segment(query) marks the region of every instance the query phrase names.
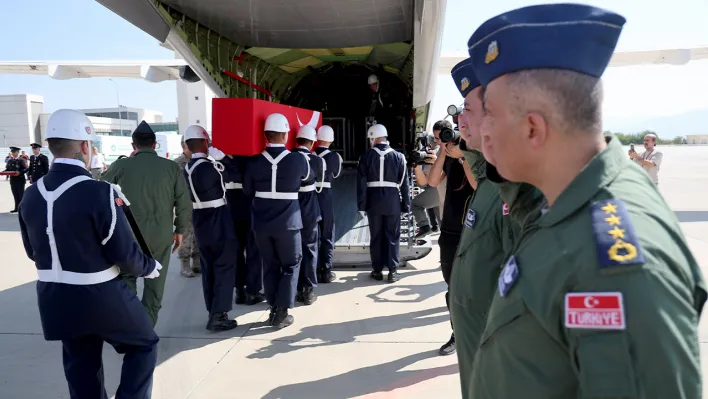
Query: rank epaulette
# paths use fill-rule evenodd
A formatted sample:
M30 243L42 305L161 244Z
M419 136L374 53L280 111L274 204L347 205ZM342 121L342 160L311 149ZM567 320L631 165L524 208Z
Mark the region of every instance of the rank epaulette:
M592 225L596 247L597 255L601 268L622 265L645 263L645 259L638 242L637 236L624 203L616 199L611 199L593 202L590 207Z

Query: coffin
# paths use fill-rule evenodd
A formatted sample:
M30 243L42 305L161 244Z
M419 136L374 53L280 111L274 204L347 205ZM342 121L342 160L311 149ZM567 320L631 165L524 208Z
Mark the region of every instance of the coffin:
M300 126L307 124L316 129L322 125L322 116L320 112L270 102L256 99L236 98L214 98L212 104L212 145L229 155L251 156L261 153L265 147L265 140L263 129L267 116L273 113L280 113L286 116L289 122L290 130L286 147L290 149L296 146L295 137Z

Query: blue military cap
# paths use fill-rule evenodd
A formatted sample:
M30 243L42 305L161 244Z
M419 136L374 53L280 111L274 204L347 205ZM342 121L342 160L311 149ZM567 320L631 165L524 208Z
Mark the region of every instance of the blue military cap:
M578 4L546 4L525 7L510 11L490 19L481 25L473 34L468 42L468 48L474 71L481 84L485 86L493 80L505 74L522 70L550 68L569 70L599 78L607 67L626 19L618 14L599 8Z
M480 83L477 78L472 67L471 60L467 58L454 66L451 71L451 75L462 97L466 97L468 93L480 85Z

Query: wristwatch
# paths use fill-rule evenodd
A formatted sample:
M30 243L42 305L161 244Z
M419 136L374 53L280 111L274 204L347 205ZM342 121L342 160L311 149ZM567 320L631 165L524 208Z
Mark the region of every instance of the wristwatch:
M464 164L465 160L465 158L463 157L459 158L458 159L458 160L460 164Z

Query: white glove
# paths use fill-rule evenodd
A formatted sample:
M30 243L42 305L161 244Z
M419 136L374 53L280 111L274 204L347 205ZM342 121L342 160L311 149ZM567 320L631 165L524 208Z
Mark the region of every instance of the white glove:
M208 150L210 156L217 161L219 161L223 159L226 155L220 150L216 148L210 146Z
M162 268L162 266L156 259L155 261L155 267L152 272L148 275L144 276L145 279L152 279L156 278L160 276L159 270L163 269Z

